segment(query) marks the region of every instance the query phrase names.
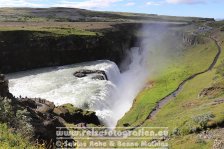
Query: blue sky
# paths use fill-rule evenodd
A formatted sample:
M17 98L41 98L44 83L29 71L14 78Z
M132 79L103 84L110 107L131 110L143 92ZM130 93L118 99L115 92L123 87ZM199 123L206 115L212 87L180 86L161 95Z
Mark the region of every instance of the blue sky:
M219 19L220 18L224 18L224 0L0 0L0 7L69 7L89 9L93 10L108 11L134 12L165 15L182 16L191 16L210 17Z

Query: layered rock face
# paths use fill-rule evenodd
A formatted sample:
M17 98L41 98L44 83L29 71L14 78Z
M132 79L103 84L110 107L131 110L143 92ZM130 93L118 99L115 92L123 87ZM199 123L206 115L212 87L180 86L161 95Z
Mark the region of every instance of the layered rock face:
M182 34L183 44L186 46L190 46L199 44L203 44L207 42L197 33L186 33L186 32Z
M95 114L95 112L83 110L78 108L76 108L69 104L67 105L56 107L53 103L43 99L34 99L22 98L20 99L16 99L18 105L25 108L30 112L31 121L31 125L33 126L35 134L35 138L37 138L50 141L51 140L55 141L56 137L56 127L65 127L65 124L68 123L73 124L78 126L83 125L81 126L87 127L88 124L92 124L96 126L101 126L100 122L98 118Z
M115 62L119 64L125 55L125 51L132 47L136 41L135 30L139 29L142 24L121 24L119 25L115 25L114 28L104 32L102 36L100 35L93 36L75 35L56 35L52 33L45 32L25 31L4 31L0 32L0 70L2 73L6 73L43 67L60 65L71 64L87 61L92 61L96 60L107 59Z

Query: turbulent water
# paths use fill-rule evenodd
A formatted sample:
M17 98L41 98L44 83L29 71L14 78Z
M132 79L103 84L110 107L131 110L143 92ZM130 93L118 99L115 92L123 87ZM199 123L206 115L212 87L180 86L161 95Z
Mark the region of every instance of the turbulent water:
M99 61L84 63L73 65L69 65L61 67L53 67L40 69L9 74L7 76L9 80L9 89L12 94L17 97L22 96L22 97L41 98L46 99L53 102L57 105L63 105L61 104L71 103L75 106L95 111L97 115L107 126L112 127L116 126L117 121L129 110L135 97L141 89L144 84L147 74L143 73L142 69L143 69L144 60L141 53L139 52L139 48L132 48L129 53L128 57L130 61L125 71L121 73L119 69L115 63L107 60L103 61ZM96 70L101 70L105 71L108 78L108 80L96 80L92 79L93 75L88 75L82 78L78 78L73 75L73 73L81 69Z
M46 99L53 102L57 105L63 105L61 104L71 103L75 106L95 111L97 115L107 126L112 127L116 126L117 121L129 110L135 97L141 89L144 84L147 74L148 73L143 73L143 68L144 60L141 53L139 52L139 48L132 48L129 53L128 57L130 61L125 71L121 73L119 69L115 63L107 60L103 61L99 61L84 63L73 65L69 65L61 67L53 67L40 69L9 74L7 76L9 80L9 89L12 94L17 97L22 96L22 97L41 98ZM73 73L81 69L96 70L101 70L105 71L108 78L108 80L96 80L92 79L94 74L81 78L78 78L73 75Z
M101 61L90 62L60 67L54 67L22 72L12 74L8 74L9 82L9 90L15 96L43 98L51 101L58 105L69 103L71 103L75 106L95 111L104 124L110 127L114 127L119 119L130 109L135 98L145 85L149 76L149 72L152 74L166 65L168 57L174 57L180 52L179 43L181 42L173 30L169 31L166 26L153 26L145 26L140 32L142 35L142 39L139 39L140 47L131 48L128 52L126 57L121 65L122 73L120 73L119 69L115 63L107 60ZM81 69L96 70L104 70L109 80L94 80L92 75L88 75L87 77L79 78L75 77L73 73Z
M111 113L113 98L113 93L116 92L116 88L115 84L117 84L120 73L118 68L116 64L110 61L97 61L95 62L91 62L74 65L70 65L61 67L54 67L34 70L15 73L7 75L9 82L9 89L11 93L15 96L30 97L34 97L46 99L53 102L57 105L63 105L61 104L71 103L75 105L75 106L87 108L96 111L97 115L104 121L113 114ZM103 70L106 72L107 76L110 81L104 80L96 80L92 79L92 74L82 78L78 78L72 75L74 72L81 69L98 70Z

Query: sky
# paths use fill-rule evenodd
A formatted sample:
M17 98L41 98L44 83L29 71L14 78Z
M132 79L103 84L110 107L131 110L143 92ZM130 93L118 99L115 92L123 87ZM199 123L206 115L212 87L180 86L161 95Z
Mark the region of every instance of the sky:
M224 19L224 0L0 0L0 7L34 7L38 8L59 7L65 7L80 8L101 11L108 11L131 12L144 13L153 14L165 15L180 16L188 16L205 17L209 17L219 19Z

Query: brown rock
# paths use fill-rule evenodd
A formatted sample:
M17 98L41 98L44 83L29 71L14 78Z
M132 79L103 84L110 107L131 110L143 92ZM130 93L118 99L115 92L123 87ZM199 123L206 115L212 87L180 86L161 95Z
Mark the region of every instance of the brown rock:
M100 70L94 70L83 69L79 70L73 73L74 76L80 78L84 77L90 74L95 74L97 75L91 78L93 79L104 80L108 80L108 78L105 72L106 71Z
M69 114L69 111L66 109L60 106L55 108L54 107L53 113L59 116L64 117Z

